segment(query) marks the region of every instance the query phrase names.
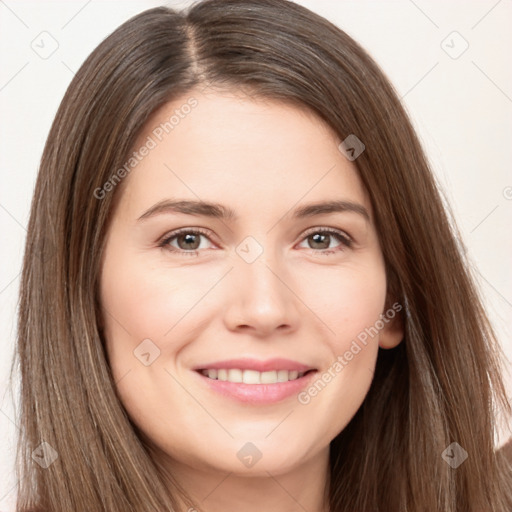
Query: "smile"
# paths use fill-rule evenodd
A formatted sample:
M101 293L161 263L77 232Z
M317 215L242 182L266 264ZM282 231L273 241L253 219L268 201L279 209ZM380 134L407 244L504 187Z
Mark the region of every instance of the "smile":
M256 406L261 406L274 404L296 396L312 382L312 378L318 371L314 369L300 372L296 370L280 370L259 372L252 370L233 369L218 369L198 370L194 372L210 392L238 402Z

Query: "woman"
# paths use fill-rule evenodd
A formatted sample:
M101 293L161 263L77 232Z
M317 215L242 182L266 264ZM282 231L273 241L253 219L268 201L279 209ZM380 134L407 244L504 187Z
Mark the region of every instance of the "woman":
M511 467L494 449L494 406L510 412L500 375L499 348L471 279L418 140L392 87L370 57L346 33L302 7L282 0L208 0L181 14L163 7L147 11L129 20L98 46L78 72L65 95L46 144L32 207L21 287L18 350L22 382L18 510L193 511L267 510L356 511L500 511L512 509Z

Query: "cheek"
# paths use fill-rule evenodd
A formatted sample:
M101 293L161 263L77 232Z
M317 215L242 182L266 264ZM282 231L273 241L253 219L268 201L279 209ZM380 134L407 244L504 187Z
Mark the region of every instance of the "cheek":
M101 291L101 302L104 310L107 339L117 344L138 343L147 338L157 340L162 344L162 340L172 338L173 330L179 330L189 322L187 315L200 302L201 298L212 285L214 276L203 278L193 271L193 266L188 269L151 268L147 263L136 258L117 261L115 265L108 260L105 261ZM162 351L166 350L167 346L159 346Z
M300 295L311 310L326 328L325 333L332 351L337 354L342 353L349 348L351 341L376 324L383 312L386 295L386 278L384 264L380 257L375 256L363 262L338 268L328 267L319 267L313 272L303 273L303 277L298 280Z
M372 334L371 338L378 342L378 335L375 331L375 326L383 312L386 292L385 280L369 282L344 283L344 287L339 293L339 302L326 306L326 313L331 321L335 335L335 344L338 352L347 350L353 340L369 340L365 335Z
M184 411L194 411L197 406L191 396L187 394L167 370L173 366L168 363L176 357L186 343L186 333L193 318L194 307L211 286L206 279L195 278L192 270L180 271L154 267L134 257L130 258L114 257L120 253L113 252L105 259L101 283L101 302L103 309L107 354L121 402L134 422L143 430L147 430L155 436L159 425L165 425L166 435L179 437L180 433L177 427L167 422L166 411L161 404Z
M106 349L111 369L124 405L133 418L153 417L161 415L161 400L169 404L184 394L178 383L169 375L168 370L179 364L182 352L191 340L197 337L212 315L216 315L211 302L203 299L221 279L226 270L198 272L197 266L171 268L167 265L150 264L138 257L114 257L116 253L112 252L110 257L105 260L101 284L101 302L104 309L104 330ZM180 409L185 406L194 411L194 405L187 394L183 397L186 403L178 405Z
M317 291L307 294L311 308L329 329L324 331L330 357L311 385L299 395L298 400L306 409L314 410L316 418L323 418L319 422L325 429L324 435L330 439L345 427L361 405L371 384L378 351L378 322L384 309L386 293L386 279L384 267L381 259L375 258L372 262L360 267L347 267L328 271L328 279L317 274L311 277L308 289ZM320 292L318 286L319 282L325 284ZM311 287L316 282L316 288Z

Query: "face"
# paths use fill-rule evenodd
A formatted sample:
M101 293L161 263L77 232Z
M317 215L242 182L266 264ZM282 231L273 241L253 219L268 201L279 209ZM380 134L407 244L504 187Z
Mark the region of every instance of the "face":
M360 406L370 386L379 346L389 349L402 338L386 304L386 276L371 205L353 164L338 150L339 138L318 118L304 110L278 102L257 100L232 92L190 92L163 107L150 120L135 146L137 163L127 175L109 227L101 265L101 296L103 329L109 360L121 400L131 419L167 461L189 467L257 475L280 474L328 452L329 442L345 427Z

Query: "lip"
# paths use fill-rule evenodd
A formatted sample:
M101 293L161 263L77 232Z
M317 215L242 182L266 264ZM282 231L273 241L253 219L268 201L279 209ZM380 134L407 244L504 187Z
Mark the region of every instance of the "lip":
M230 369L253 370L261 372L283 370L303 372L310 370L314 370L316 368L289 359L281 358L275 358L264 361L250 358L242 358L238 359L235 359L219 361L198 366L192 369L198 371L208 369Z
M197 371L193 372L212 390L219 394L237 401L243 403L258 405L274 404L296 395L303 389L310 384L312 379L318 372L316 369L297 379L285 382L280 382L272 384L252 384L236 383L211 379Z

